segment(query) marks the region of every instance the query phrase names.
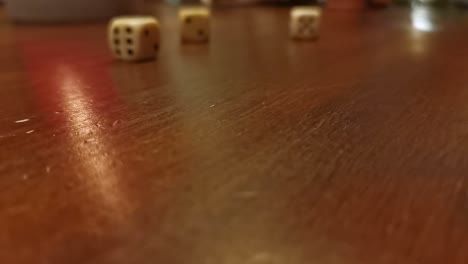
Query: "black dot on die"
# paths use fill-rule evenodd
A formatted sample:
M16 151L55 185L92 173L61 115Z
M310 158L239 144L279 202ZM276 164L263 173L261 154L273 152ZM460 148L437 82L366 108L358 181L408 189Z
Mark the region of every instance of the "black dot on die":
M149 36L149 31L147 28L144 32L145 37L146 36Z
M189 17L188 16L185 20L186 25L187 24L190 24L192 21L193 20Z
M119 45L120 44L120 40L118 39L114 39L114 41L115 45Z
M132 28L128 27L127 26L126 31L129 35L130 34L133 32Z
M134 52L132 49L128 49L127 52L128 55L131 56L135 53Z
M119 34L120 31L119 28L114 28L113 32L115 33L113 34Z
M116 49L115 52L116 54L120 56L121 54L121 50L120 49Z
M156 51L159 49L159 45L158 44L154 44L153 49L154 47L155 52Z
M129 39L126 39L127 44L131 45L132 43L133 45L133 40L128 38Z

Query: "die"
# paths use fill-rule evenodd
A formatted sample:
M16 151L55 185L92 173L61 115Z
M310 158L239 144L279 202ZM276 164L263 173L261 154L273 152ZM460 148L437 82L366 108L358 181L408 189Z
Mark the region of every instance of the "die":
M179 12L179 14L181 37L182 42L208 42L210 38L210 12L208 8L198 7L188 7L182 8Z
M290 15L290 34L293 39L302 40L313 40L318 37L318 33L320 18L321 13L319 8L311 7L305 7L295 7L291 10Z
M108 29L108 40L109 46L115 58L127 61L137 61L155 59L159 50L160 40L160 34L159 23L155 18L147 16L130 16L126 17L116 17L110 21Z

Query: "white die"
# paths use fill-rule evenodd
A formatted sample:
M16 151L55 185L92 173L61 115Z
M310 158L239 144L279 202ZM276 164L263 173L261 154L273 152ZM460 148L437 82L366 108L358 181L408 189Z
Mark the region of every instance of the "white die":
M306 40L312 40L318 38L318 32L321 12L319 8L313 7L296 7L291 10L290 17L290 34L293 39Z
M181 38L183 42L208 42L210 37L210 13L209 9L201 7L191 7L187 8L182 8L179 12L180 27L181 33Z
M160 31L158 22L154 17L138 16L133 17L117 17L111 20L108 29L108 38L109 46L115 58L128 61L133 61L155 59L159 50L160 40Z

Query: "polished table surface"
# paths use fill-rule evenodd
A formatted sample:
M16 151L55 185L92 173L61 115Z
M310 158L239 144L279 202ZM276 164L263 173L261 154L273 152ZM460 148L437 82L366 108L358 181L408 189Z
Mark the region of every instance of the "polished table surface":
M287 35L288 8L275 7L220 9L213 11L212 38L210 45L180 45L175 8L155 7L154 11L162 24L161 54L158 61L134 64L112 61L105 42L105 24L66 25L54 26L10 25L3 14L0 36L0 263L11 264L99 263L228 264L295 264L468 263L468 14L449 10L435 16L433 25L408 9L399 7L356 14L344 12L324 12L320 41L314 42L292 42Z

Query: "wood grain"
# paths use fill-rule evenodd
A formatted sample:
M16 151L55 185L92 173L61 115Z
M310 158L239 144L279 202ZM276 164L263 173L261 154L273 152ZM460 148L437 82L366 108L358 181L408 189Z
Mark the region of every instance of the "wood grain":
M130 64L112 61L105 42L105 25L36 26L0 24L0 219L0 263L34 264L77 263L252 264L301 264L468 263L468 135L467 14L442 12L436 32L422 32L413 27L410 9L396 8L359 14L325 11L319 42L296 42L289 41L287 29L288 10L283 8L220 9L213 11L212 39L209 45L179 45L176 9L160 6L154 9L163 26L160 58L153 62Z

